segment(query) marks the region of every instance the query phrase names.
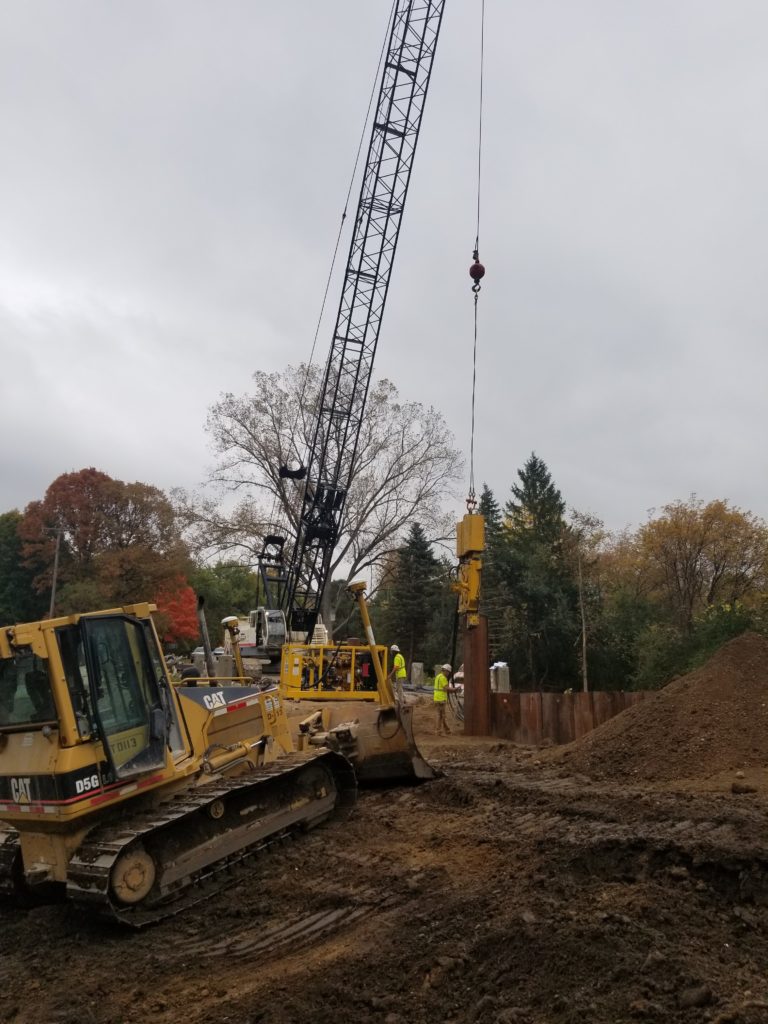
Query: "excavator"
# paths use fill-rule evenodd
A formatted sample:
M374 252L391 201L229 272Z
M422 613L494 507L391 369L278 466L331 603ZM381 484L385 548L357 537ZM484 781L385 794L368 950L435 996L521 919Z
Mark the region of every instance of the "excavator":
M396 706L368 624L368 639L380 693L380 705L359 710L345 704L343 720L305 727L296 752L279 690L246 685L176 685L171 682L152 617L153 605L142 604L0 627L0 891L31 899L65 894L75 903L115 921L138 927L174 914L244 875L253 857L274 844L350 810L358 782L430 778L434 774L415 748L409 714ZM444 0L395 0L337 319L306 465L280 469L281 477L303 483L299 528L283 560L286 538L273 534L264 537L262 572L270 606L264 620L278 630L285 621L284 640L312 638L351 479L380 326L443 12Z

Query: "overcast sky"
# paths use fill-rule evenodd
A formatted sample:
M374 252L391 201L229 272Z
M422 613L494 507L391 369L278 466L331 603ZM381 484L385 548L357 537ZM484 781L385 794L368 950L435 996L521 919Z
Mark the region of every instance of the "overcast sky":
M343 201L391 0L0 0L0 513L39 498L57 474L93 465L119 479L195 488L213 461L203 427L207 409L223 391L245 392L253 370L277 370L308 357ZM765 415L768 252L768 3L758 0L486 0L486 58L481 257L487 268L480 304L475 476L503 499L532 449L546 462L568 505L601 517L613 529L644 522L648 510L694 492L706 500L720 497L768 518ZM448 0L377 357L376 375L392 378L404 397L439 407L465 453L469 450L472 308L468 271L474 239L480 0ZM320 340L322 360L330 342L330 322Z

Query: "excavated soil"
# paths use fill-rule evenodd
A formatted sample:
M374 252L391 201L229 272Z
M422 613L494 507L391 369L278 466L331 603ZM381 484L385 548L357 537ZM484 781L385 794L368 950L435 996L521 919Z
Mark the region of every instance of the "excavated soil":
M763 774L768 761L768 640L756 634L746 634L725 644L705 665L617 716L562 752L571 770L600 779L649 783L688 780L727 780L735 778L735 772Z
M350 821L319 828L258 861L250 878L175 920L135 933L93 923L69 906L0 910L0 1021L21 1024L277 1024L367 1022L378 1024L722 1024L768 1023L768 804L763 794L699 793L626 781L628 774L597 781L521 747L458 736L444 742L428 735L429 708L416 709L421 748L445 775L421 787L363 792Z

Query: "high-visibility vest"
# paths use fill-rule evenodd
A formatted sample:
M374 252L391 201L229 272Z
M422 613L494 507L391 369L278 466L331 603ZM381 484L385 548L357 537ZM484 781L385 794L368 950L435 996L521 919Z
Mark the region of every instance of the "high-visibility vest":
M397 680L398 679L405 679L407 676L404 656L400 653L396 653L394 660L394 667Z
M449 683L447 678L443 672L439 672L435 677L434 682L434 701L439 703L447 701L447 691Z

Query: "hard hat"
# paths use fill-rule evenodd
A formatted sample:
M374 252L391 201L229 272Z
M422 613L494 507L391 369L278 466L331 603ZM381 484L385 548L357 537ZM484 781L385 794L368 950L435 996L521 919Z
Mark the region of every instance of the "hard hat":
M390 648L391 651L399 653L399 648L396 644L392 644Z
M443 664L442 666L442 670L445 671L452 672L452 668L450 664Z

